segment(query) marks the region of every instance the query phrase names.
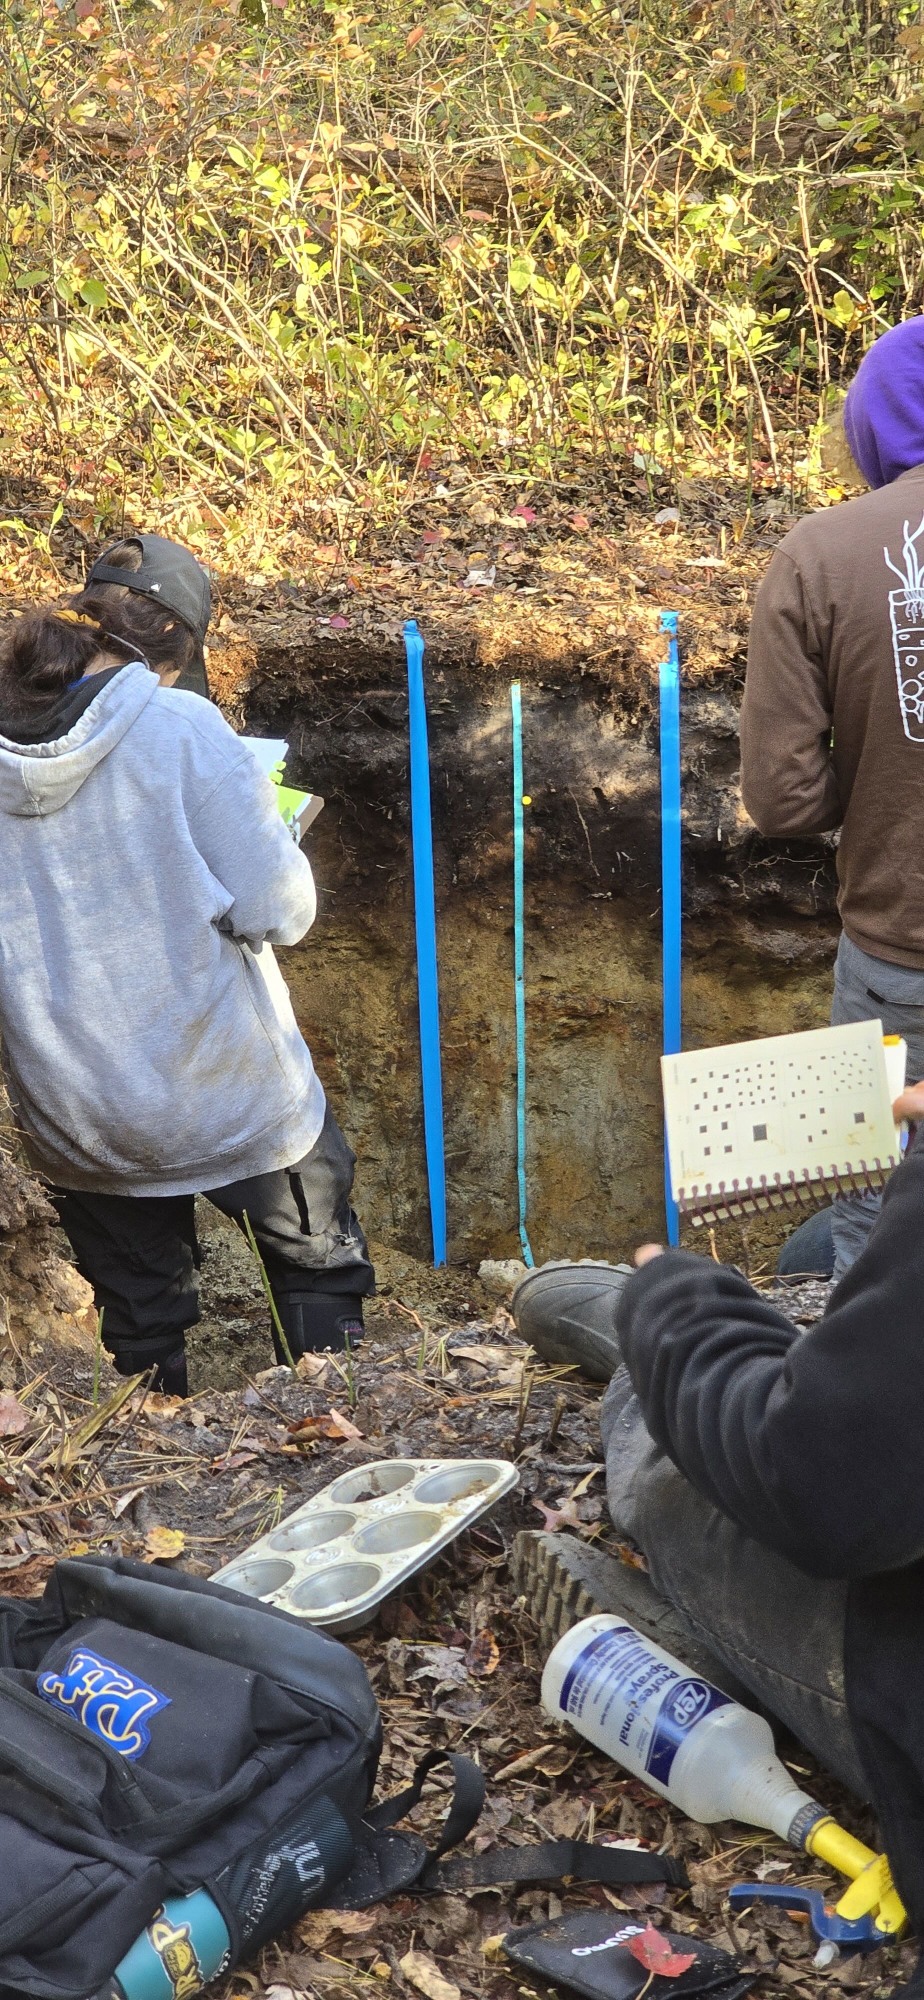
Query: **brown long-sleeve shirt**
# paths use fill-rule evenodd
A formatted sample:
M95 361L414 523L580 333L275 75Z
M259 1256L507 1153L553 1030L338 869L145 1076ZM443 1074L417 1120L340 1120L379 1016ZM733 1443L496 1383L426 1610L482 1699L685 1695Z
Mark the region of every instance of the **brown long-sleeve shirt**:
M924 468L922 464L876 492L812 515L797 524L774 555L755 602L741 722L742 792L747 811L763 833L777 836L814 834L842 827L838 851L839 907L845 932L859 948L896 964L924 969Z

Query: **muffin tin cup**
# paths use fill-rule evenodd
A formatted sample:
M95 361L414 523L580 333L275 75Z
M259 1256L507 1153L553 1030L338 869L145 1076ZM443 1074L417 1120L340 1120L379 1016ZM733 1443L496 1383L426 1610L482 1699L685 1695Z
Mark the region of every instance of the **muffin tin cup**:
M500 1460L377 1460L341 1475L210 1579L328 1630L345 1634L367 1625L382 1602L516 1485L519 1477L513 1464Z

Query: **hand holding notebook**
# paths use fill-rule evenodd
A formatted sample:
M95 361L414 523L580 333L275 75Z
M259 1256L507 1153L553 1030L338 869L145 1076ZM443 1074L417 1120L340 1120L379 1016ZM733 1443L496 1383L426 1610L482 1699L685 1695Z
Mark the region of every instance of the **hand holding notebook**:
M904 1084L906 1047L898 1037L883 1038L881 1022L870 1021L680 1054L661 1059L672 1191L681 1211L698 1225L788 1206L809 1205L863 1189L881 1187L901 1158L901 1142L891 1109Z
M283 784L284 765L289 746L285 739L264 739L243 737L242 740L253 753L265 774L277 788L277 798L281 814L296 841L300 841L323 807L325 801L317 795L298 791Z

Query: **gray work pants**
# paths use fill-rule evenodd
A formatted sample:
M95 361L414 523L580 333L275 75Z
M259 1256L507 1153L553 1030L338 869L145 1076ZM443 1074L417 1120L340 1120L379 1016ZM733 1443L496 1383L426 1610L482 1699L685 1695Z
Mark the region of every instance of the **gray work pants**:
M655 1588L670 1602L708 1650L837 1777L860 1797L868 1797L845 1705L843 1651L847 1584L810 1577L754 1540L698 1493L652 1441L626 1369L620 1366L607 1388L601 1411L609 1510L618 1532L645 1553Z
M907 1082L924 1079L924 971L913 970L870 956L842 935L837 955L831 1021L833 1026L880 1018L884 1034L902 1035L908 1044ZM872 1192L838 1198L833 1207L832 1226L835 1254L834 1281L843 1276L864 1248L879 1211L882 1197Z

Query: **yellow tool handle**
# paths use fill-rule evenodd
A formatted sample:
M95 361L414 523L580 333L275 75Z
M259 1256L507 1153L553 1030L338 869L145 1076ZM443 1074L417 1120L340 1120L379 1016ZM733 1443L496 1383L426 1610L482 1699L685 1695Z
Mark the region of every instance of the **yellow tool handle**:
M838 1915L850 1921L855 1921L874 1913L877 1929L890 1935L900 1935L907 1923L907 1914L893 1883L887 1857L878 1855L830 1818L824 1818L811 1829L806 1839L805 1848L851 1879L850 1886L836 1906Z
M878 1858L873 1850L857 1839L830 1817L826 1817L815 1824L810 1830L805 1841L806 1849L828 1863L838 1872L853 1880L860 1875Z
M877 1925L879 1929L892 1935L900 1935L906 1928L908 1921L907 1913L896 1889L892 1885L883 1896L877 1915ZM888 1880L891 1884L891 1874Z
M836 1906L839 1915L852 1921L879 1909L885 1896L894 1892L891 1875L887 1860L884 1856L879 1856L853 1880Z

